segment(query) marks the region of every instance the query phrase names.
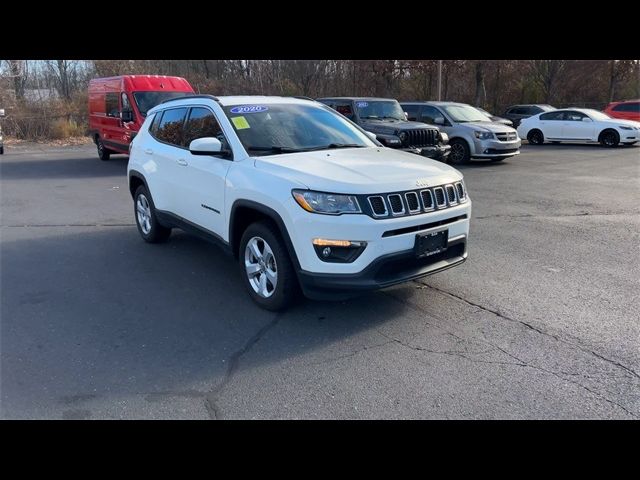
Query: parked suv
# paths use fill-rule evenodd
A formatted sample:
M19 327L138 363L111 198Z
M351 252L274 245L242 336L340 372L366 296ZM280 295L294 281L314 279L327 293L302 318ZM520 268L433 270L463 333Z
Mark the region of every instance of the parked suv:
M417 122L408 121L398 101L394 99L363 97L336 97L332 98L321 98L317 100L328 105L366 130L375 134L378 141L390 148L400 149L445 162L450 151L447 135L440 132L438 127Z
M555 110L555 107L547 104L527 104L525 105L515 105L508 107L503 115L503 117L512 121L514 129L518 127L522 119L530 117L534 115L548 111Z
M242 279L252 299L264 308L275 310L285 307L295 296L299 285L310 298L347 298L358 292L390 286L459 265L466 260L471 204L461 174L448 165L398 150L384 148L359 127L319 102L287 97L242 96L218 97L198 95L165 102L151 110L132 144L128 167L128 179L138 231L146 242L166 241L175 226L217 243L237 259Z
M470 105L452 102L405 102L401 104L405 110L418 108L417 115L421 121L437 125L448 134L451 151L449 162L456 164L468 163L472 158L499 161L520 153L521 141L515 129L502 124L493 122L486 115Z

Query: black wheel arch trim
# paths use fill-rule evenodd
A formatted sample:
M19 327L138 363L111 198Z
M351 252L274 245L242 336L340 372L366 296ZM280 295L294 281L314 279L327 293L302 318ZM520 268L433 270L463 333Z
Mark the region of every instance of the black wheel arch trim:
M233 251L234 256L238 254L232 246L239 244L240 238L236 239L233 226L235 222L237 210L242 207L253 209L263 214L272 220L276 225L285 243L285 245L292 261L297 275L301 269L300 263L297 256L296 252L285 224L280 215L273 209L263 204L250 200L242 199L238 199L232 205L229 218L229 240L228 244Z
M128 185L132 198L134 197L135 193L135 191L131 191L131 179L134 177L142 181L142 182L149 193L150 195L151 193L147 183L146 179L142 173L136 170L130 170L128 177Z

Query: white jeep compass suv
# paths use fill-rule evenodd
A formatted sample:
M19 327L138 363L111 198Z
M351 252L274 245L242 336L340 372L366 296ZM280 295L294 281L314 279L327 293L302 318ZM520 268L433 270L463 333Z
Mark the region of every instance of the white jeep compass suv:
M252 96L215 97L207 95L195 95L165 102L149 111L146 120L131 145L128 178L139 233L146 242L166 241L175 226L216 242L237 259L242 278L254 302L273 311L287 306L300 287L307 297L343 299L363 291L390 286L459 265L465 261L471 204L461 174L451 166L406 152L383 147L365 131L325 105L303 98Z

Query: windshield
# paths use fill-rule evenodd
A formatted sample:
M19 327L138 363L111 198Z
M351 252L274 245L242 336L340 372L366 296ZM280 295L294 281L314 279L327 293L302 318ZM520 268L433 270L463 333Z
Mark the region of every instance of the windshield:
M165 101L170 99L192 95L192 92L182 92L160 91L148 91L144 92L134 92L133 95L139 111L142 115L146 117L148 111L152 108Z
M491 122L491 119L485 114L480 111L476 108L469 105L445 105L441 107L450 116L453 121L458 123L473 122Z
M368 136L328 107L322 107L310 104L259 104L228 106L223 108L245 149L251 155L270 155L305 151L353 147L373 147L377 146Z
M393 100L385 101L378 101L364 100L362 101L356 101L355 103L358 114L361 119L394 120L405 121L406 119L402 108L398 102Z
M600 111L595 110L591 109L585 109L584 112L585 113L590 117L595 120L604 120L611 119L612 117Z

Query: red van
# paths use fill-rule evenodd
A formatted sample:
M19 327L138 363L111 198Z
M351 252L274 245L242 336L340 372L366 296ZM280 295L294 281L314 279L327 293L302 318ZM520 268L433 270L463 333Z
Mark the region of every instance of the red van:
M143 123L148 110L168 99L184 96L195 93L191 85L184 78L156 75L128 75L115 77L92 79L89 84L88 96L89 100L89 132L97 146L99 158L103 160L108 160L111 154L119 153L128 154L129 144Z
M613 118L616 118L629 120L640 121L640 100L629 100L627 101L613 102L607 105L604 111L606 113Z

